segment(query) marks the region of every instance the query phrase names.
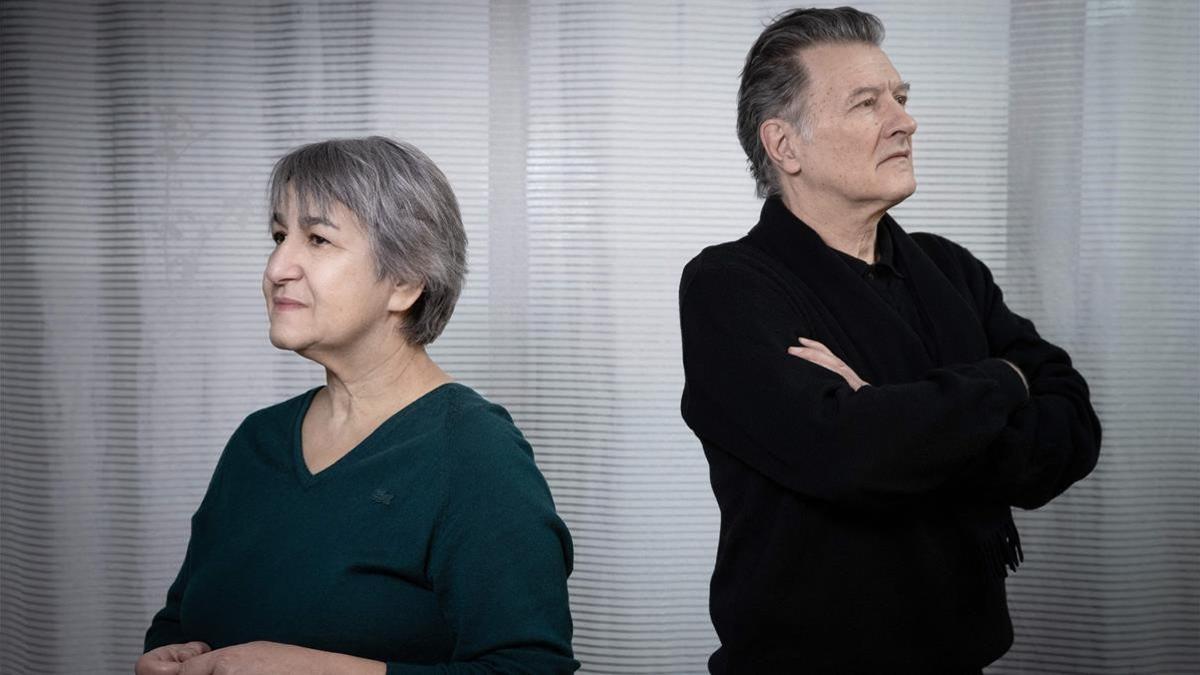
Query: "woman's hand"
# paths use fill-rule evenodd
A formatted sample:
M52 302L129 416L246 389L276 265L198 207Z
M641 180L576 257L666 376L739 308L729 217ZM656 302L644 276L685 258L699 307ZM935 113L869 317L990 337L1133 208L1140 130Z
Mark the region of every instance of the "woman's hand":
M145 653L137 660L135 667L135 675L179 675L182 664L188 660L201 654L211 651L209 646L202 642L195 641L184 644L174 644L162 646Z
M822 343L806 338L800 337L801 346L788 347L788 353L792 355L806 360L823 367L839 375L856 391L869 384L861 379L854 371Z
M346 655L271 642L258 641L224 648L201 654L183 662L177 671L163 671L176 675L296 675L336 673L347 675L382 675L387 668L384 663Z

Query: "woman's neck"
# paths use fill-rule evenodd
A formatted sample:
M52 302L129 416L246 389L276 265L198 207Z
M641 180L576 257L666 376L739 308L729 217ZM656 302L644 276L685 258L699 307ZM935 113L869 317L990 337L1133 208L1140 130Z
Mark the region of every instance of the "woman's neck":
M421 396L451 379L427 354L424 347L400 341L385 348L369 351L358 359L347 360L337 364L326 364L326 387L323 393L329 422L336 425L385 419Z

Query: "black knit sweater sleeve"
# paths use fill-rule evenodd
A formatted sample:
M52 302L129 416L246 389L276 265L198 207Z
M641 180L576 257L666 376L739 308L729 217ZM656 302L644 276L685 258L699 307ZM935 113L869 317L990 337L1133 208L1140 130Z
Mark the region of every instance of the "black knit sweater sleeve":
M1032 322L1008 309L988 267L963 247L931 234L913 234L913 238L957 287L968 288L988 338L990 355L1005 359L1019 367L1029 382L1030 403L1015 411L998 437L951 485L959 494L975 500L998 502L1029 509L1042 506L1087 475L1097 463L1102 429L1090 400L1089 387L1064 350L1041 337Z
M820 327L804 315L803 303L771 269L736 243L709 248L686 266L681 282L680 307L685 386L682 416L708 449L730 454L761 475L802 496L855 508L884 509L927 501L945 490L945 484L973 465L1006 429L1010 415L1026 401L1025 385L1007 363L995 358L934 369L915 382L864 387L856 392L837 374L786 353L800 336L822 339Z

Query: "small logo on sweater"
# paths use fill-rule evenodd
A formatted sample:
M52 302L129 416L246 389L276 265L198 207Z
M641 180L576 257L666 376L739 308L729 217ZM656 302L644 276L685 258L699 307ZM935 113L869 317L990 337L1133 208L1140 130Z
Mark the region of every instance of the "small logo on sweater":
M372 501L385 506L390 506L395 495L381 488L377 488L372 494L371 497Z

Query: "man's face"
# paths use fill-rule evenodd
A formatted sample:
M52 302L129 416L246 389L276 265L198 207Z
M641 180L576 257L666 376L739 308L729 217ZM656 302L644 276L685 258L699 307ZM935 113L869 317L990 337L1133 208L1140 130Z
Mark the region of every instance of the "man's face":
M886 209L909 197L916 188L912 159L912 138L917 125L905 109L908 88L884 52L876 46L860 43L819 45L802 50L800 55L810 74L807 102L808 134L799 141L800 173L795 177L803 194L815 197L830 206L858 211L864 207Z

